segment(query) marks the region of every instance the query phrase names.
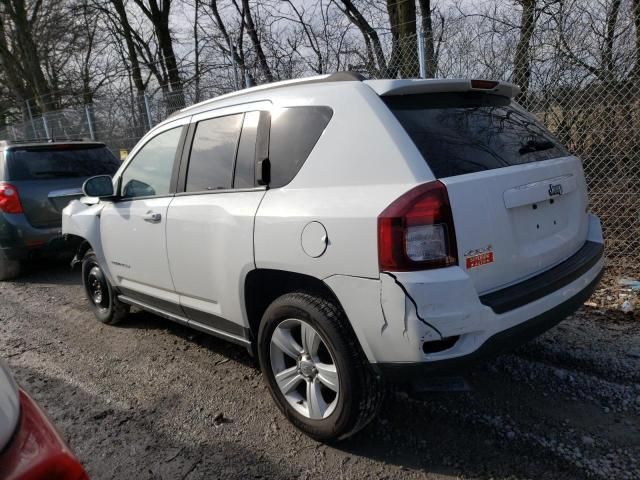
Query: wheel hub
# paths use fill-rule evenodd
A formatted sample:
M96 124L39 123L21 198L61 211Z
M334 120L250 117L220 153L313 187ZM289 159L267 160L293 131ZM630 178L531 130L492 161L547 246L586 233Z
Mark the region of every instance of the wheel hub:
M102 287L99 280L95 276L91 276L90 281L90 289L93 299L96 304L101 304L103 297L102 291Z
M314 362L309 356L305 355L300 358L298 362L298 370L300 374L308 380L312 380L317 375L317 371Z

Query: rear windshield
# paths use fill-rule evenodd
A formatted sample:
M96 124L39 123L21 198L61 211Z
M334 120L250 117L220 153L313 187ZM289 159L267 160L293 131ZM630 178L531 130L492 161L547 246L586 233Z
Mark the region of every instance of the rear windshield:
M568 155L567 151L534 117L508 98L484 93L469 92L465 93L438 93L382 97L412 139L436 177L441 178L545 160Z
M8 172L9 180L25 180L63 178L86 177L105 174L113 175L119 167L121 162L104 146L100 145L65 146L16 148L7 152Z

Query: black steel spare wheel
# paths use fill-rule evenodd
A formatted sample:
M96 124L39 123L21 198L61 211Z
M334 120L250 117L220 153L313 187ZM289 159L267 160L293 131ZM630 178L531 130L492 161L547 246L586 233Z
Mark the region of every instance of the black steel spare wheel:
M109 306L109 290L102 272L99 266L95 265L91 269L88 274L87 285L88 293L90 298L99 309L107 309Z
M95 316L101 322L107 324L115 324L123 320L129 313L130 307L117 299L114 290L99 264L97 258L92 250L88 250L83 260L82 267L82 275L85 292Z

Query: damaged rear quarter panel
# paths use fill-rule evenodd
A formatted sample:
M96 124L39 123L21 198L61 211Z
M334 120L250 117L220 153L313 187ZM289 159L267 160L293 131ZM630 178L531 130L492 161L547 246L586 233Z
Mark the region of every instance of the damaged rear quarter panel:
M393 274L398 283L402 284L407 294L414 302L420 317L440 333L443 338L471 333L486 330L490 321L487 315L487 307L481 304L476 291L468 275L458 267L451 267L435 271L403 272Z
M441 337L436 331L418 318L414 304L391 276L382 274L380 279L376 279L337 275L325 279L326 283L337 296L369 361L373 363L392 362L410 362L423 361L422 342L426 340L437 340Z

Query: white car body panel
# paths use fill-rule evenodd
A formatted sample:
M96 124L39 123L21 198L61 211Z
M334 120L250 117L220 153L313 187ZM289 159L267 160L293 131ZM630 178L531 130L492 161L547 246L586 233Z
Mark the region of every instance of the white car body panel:
M118 286L170 301L176 298L175 290L170 271L167 257L165 228L168 209L173 197L160 197L132 201L110 202L105 205L101 213L100 226L102 243L105 257L108 262L112 277ZM157 224L146 221L144 217L150 213L161 215L161 220Z
M600 221L587 213L586 187L580 161L573 156L439 179L448 191L455 227L459 266L414 272L380 272L377 239L378 216L392 202L416 186L436 179L421 153L380 96L389 95L473 90L469 80L383 80L318 83L286 82L229 94L184 110L149 132L131 153L128 163L148 140L161 131L216 116L259 109L274 112L289 106L331 106L334 115L294 179L282 188L219 191L193 194L180 193L141 204L132 215L121 202L90 205L73 202L63 211L63 232L83 237L91 244L112 283L184 309L183 314L172 319L217 334L216 320L248 331L250 325L244 300L245 277L254 269L270 269L303 274L325 283L338 298L370 363L416 363L467 356L497 333L547 312L581 291L601 274L602 260L563 288L501 315L479 302L479 295L517 284L570 258L588 240L602 244ZM465 264L466 255L489 247L494 254L493 263L468 270ZM433 354L424 354L422 343L460 335L453 348ZM160 225L139 223L135 218L150 209L163 215ZM517 87L499 81L492 93L510 97L517 93ZM562 194L552 198L547 192L551 184L562 186ZM303 239L305 228L313 223L317 238ZM189 315L189 308L214 317L209 324L204 318ZM127 164L114 177L115 186ZM304 241L313 242L313 249L305 249ZM323 243L317 255L308 253Z
M14 433L17 427L20 415L20 409L19 392L18 387L11 374L5 362L0 358L0 452L6 446Z
M493 253L493 263L467 271L479 294L502 288L530 277L549 268L572 255L585 243L588 225L586 189L580 161L575 156L554 159L441 179L447 188L453 212L460 263L465 270L464 260L468 253L490 246ZM554 198L548 195L549 184L564 186L563 194Z
M194 309L247 327L244 310L244 279L249 271L255 268L254 259L253 228L256 211L265 193L264 188L256 191L234 192L230 193L218 192L212 194L176 196L170 206L166 224L167 232L167 251L173 279L180 304L184 307Z

